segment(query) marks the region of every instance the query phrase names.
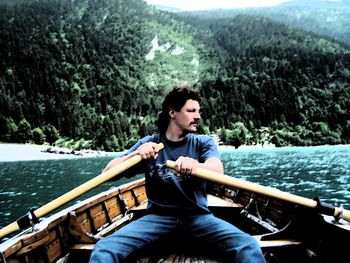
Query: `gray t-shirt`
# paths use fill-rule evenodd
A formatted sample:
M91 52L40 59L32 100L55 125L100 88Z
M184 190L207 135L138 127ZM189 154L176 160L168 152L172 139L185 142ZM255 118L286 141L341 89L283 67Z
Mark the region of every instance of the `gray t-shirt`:
M185 139L179 142L173 142L166 139L166 137L158 134L147 136L138 141L128 152L129 153L136 150L142 143L150 142L163 143L165 148L160 151L156 160L143 161L141 171L145 172L146 184L146 190L148 198L148 211L152 213L179 215L190 215L210 213L207 203L206 188L206 184L204 180L191 176L178 176L174 175L173 170L164 166L167 160L176 161L181 156L190 157L195 159L202 163L211 157L220 157L214 140L210 136L204 135L197 135L190 132Z

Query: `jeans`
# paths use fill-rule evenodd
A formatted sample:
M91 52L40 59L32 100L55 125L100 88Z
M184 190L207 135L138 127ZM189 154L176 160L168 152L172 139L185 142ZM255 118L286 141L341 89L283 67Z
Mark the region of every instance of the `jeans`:
M114 233L98 241L92 253L90 260L91 263L99 262L104 263L115 262L127 262L130 256L137 251L161 238L172 234L183 233L191 237L204 241L211 247L215 248L222 256L222 261L227 262L252 262L256 263L265 262L265 260L261 250L254 238L240 230L231 224L216 217L211 214L188 216L172 216L152 214L148 214L130 223Z

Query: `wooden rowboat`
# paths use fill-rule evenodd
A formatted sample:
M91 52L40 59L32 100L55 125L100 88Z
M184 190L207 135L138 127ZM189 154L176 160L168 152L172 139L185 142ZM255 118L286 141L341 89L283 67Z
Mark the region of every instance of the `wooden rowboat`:
M215 174L215 179L211 178L212 174L204 170L199 170L195 175L211 181L208 185L208 200L211 211L217 216L235 225L256 238L260 245L268 262L337 262L346 259L349 253L346 249L350 244L350 234L349 211L326 206L320 202L299 197L270 188L264 187L264 192L258 185L244 185L236 186L237 182L222 175ZM0 262L87 262L95 243L100 239L112 233L116 230L141 216L145 213L147 202L144 179L140 179L109 190L78 203L46 218L37 223L32 219L38 216L38 209L16 223L23 226L23 221L31 222L32 226L25 229L0 244ZM137 262L217 262L215 252L204 244L174 236L166 242L157 243L140 252ZM310 207L314 201L318 207ZM172 167L173 163L169 162L167 166Z

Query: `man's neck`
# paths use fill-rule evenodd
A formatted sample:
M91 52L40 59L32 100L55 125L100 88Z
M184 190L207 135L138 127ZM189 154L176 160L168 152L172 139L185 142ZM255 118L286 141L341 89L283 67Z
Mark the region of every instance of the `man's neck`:
M171 141L176 142L180 141L186 138L188 132L187 132L183 130L175 129L171 129L170 126L169 126L165 134L166 138Z

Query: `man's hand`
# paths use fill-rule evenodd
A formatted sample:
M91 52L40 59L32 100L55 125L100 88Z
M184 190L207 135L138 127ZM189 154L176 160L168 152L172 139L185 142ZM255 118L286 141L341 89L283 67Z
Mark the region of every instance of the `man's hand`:
M195 173L198 168L202 168L223 174L224 170L223 165L220 159L216 157L212 157L208 159L203 163L200 163L195 159L189 157L185 157L181 156L175 161L174 173L176 176L187 175L191 175Z
M176 160L175 164L176 163L174 174L177 176L186 175L191 175L199 166L199 162L195 159L189 157L185 157L181 156Z
M140 155L143 159L152 159L150 158L156 159L158 155L159 150L158 149L158 144L153 142L148 142L143 144L137 148L136 153Z
M114 160L110 161L104 169L103 172L105 172L110 169L124 161L138 154L144 159L148 159L152 158L156 159L158 155L159 150L160 150L164 147L159 147L158 143L148 142L143 144L137 149L137 150L131 153L130 154Z

